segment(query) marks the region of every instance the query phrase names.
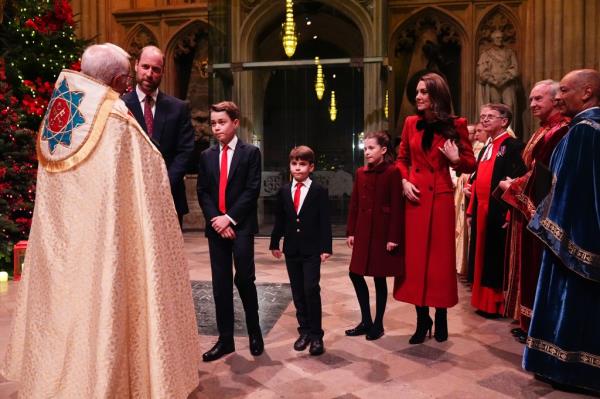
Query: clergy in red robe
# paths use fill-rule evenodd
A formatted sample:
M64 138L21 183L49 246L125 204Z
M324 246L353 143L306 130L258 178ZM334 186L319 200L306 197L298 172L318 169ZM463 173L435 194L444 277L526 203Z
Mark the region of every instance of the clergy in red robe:
M525 166L521 157L521 153L523 146L522 142L510 136L507 131L512 119L512 113L509 107L503 104L486 104L481 109L480 120L491 141L484 150L479 162L472 188L472 197L467 214L469 219L474 225L475 236L471 238L475 240L474 267L474 277L471 303L483 316L496 316L504 314L503 278L504 274L504 252L506 236L505 222L508 206L491 195L499 182L507 177L517 177L525 173Z
M536 188L540 185L540 178L536 179L534 165L547 167L554 148L566 133L568 129L569 118L561 115L555 104L554 98L558 89L558 82L551 80L544 80L535 84L530 94L530 108L533 116L539 119L540 126L531 137L524 150L522 157L528 173L516 179L506 179L498 185L504 192L502 199L511 206L505 263L505 283L506 315L519 321L523 343L529 326L541 260L543 244L526 229L530 219L541 199Z

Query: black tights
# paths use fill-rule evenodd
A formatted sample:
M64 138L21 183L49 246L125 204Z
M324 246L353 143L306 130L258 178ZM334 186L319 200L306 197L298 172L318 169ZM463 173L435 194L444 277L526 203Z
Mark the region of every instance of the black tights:
M383 320L387 299L387 285L385 277L374 277L376 292L376 313L375 320L371 319L370 303L369 298L369 291L364 276L349 271L349 275L355 289L361 311L362 323L366 326L372 326L383 328Z

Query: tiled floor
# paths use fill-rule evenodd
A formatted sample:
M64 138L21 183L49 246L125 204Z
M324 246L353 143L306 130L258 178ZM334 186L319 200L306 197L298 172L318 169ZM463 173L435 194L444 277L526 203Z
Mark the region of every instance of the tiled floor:
M195 398L342 398L346 399L363 398L373 399L398 398L581 398L586 396L555 391L521 370L522 346L511 337L509 330L513 327L508 320L488 320L476 315L470 306L468 289L459 283L460 304L449 311L449 340L441 344L432 339L421 345L408 345L408 338L414 332L416 315L412 306L389 299L385 320L386 335L372 343L361 337L347 338L343 331L359 322L358 306L347 273L350 254L343 241L334 241L334 257L322 266L322 295L326 353L319 357L310 357L307 352L295 352L291 346L297 337L294 307L290 302L265 338L266 350L262 356L255 358L249 354L247 339L243 336L236 337L237 352L212 363L199 363L200 386ZM256 239L257 283L288 283L283 261L276 260L269 254L267 239ZM210 281L207 243L200 233L185 233L186 249L189 256L191 281ZM16 284L12 283L0 294L0 357L4 354L14 303ZM16 398L18 386L0 379L0 398ZM208 350L216 339L205 334L200 321L202 350ZM391 278L388 283L391 292Z

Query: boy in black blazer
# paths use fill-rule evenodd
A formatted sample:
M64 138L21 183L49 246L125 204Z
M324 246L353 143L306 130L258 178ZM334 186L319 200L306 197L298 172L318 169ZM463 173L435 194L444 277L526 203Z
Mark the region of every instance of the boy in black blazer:
M219 338L216 344L202 356L204 361L215 360L235 350L233 337L234 327L233 282L237 286L244 308L251 355L258 356L264 351L264 345L259 322L257 293L255 284L254 235L258 232L257 211L257 201L260 193L261 179L261 156L258 147L242 142L236 135L240 114L237 105L232 102L226 101L210 106L210 121L213 134L219 143L202 152L199 164L197 192L200 205L206 220L205 234L208 239L213 289ZM232 270L232 259L235 266L235 278Z
M328 202L328 190L310 179L309 175L314 169L314 152L307 146L294 147L290 153L290 171L293 177L292 182L283 185L277 195L275 224L271 236L270 250L277 259L281 258L282 253L279 249L279 243L282 236L284 237L283 249L299 326L298 330L300 335L294 344L294 350L302 351L310 344L309 353L314 356L324 353L323 334L321 317L320 278L320 265L332 254L332 236Z

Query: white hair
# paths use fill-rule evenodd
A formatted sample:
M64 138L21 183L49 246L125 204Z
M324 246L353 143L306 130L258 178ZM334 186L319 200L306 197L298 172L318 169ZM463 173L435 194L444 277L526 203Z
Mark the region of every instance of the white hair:
M560 84L556 81L551 79L547 79L538 82L534 84L533 88L544 85L549 87L549 93L553 99L558 91L559 85Z
M101 81L110 86L116 76L129 73L130 65L130 57L128 53L120 47L111 43L105 43L103 44L97 44L87 47L82 56L81 65L81 71L85 74Z

